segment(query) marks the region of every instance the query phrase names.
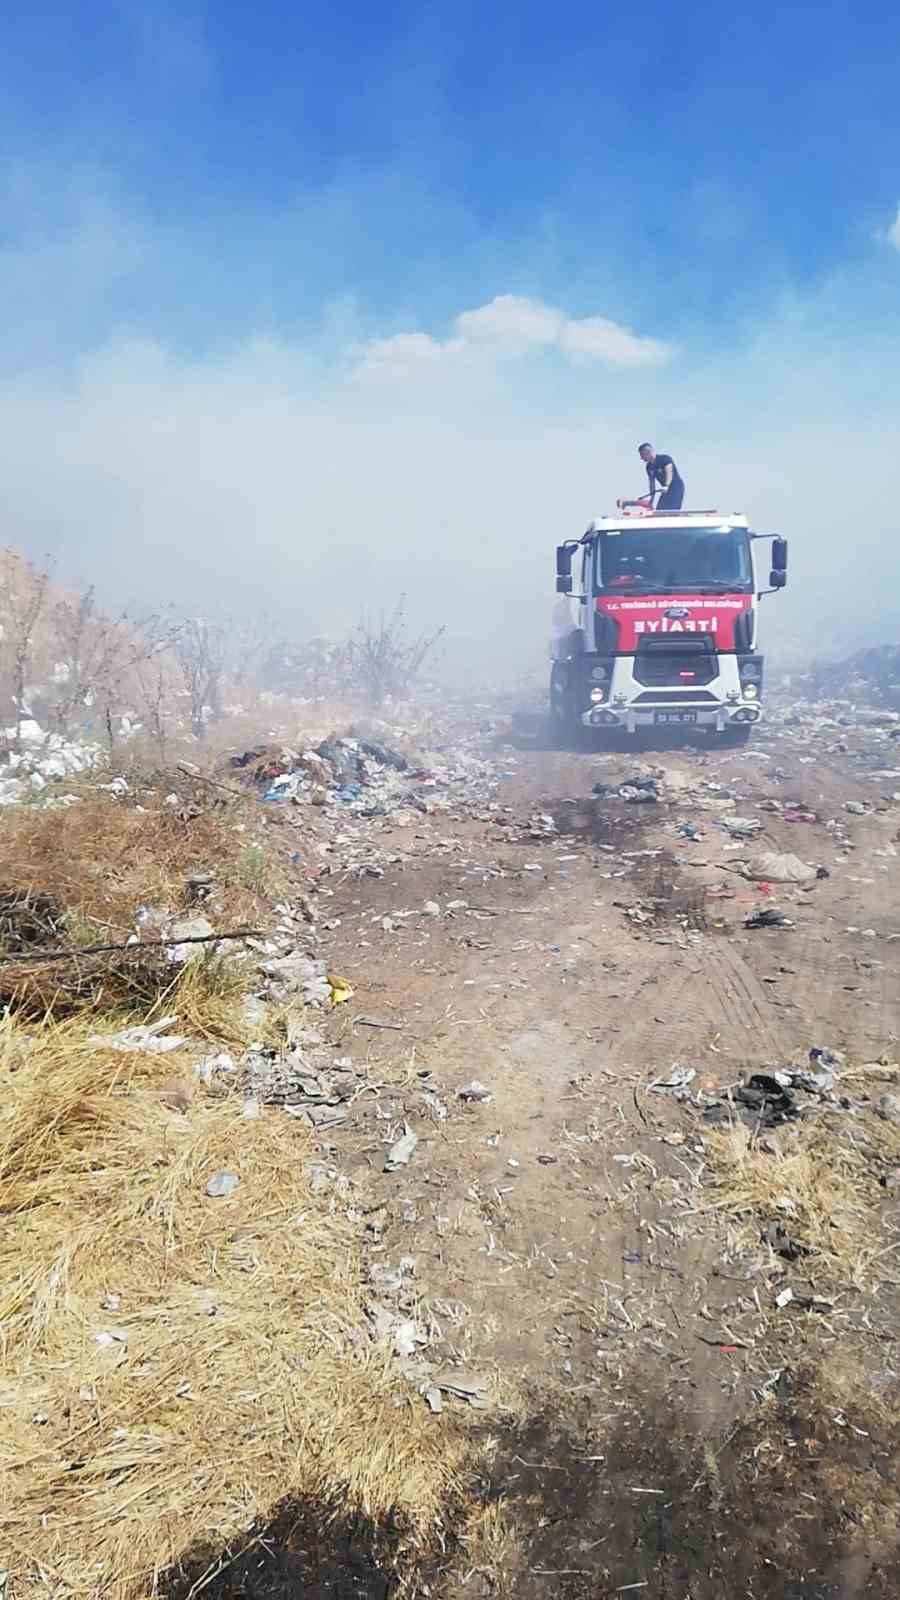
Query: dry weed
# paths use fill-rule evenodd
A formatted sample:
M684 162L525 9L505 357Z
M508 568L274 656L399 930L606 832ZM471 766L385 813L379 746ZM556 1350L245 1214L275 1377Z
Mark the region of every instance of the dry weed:
M464 1448L451 1419L436 1420L399 1388L387 1356L370 1345L365 1334L356 1244L332 1197L312 1194L303 1168L313 1146L296 1122L275 1113L247 1119L234 1101L214 1102L200 1090L178 1111L163 1083L178 1071L178 1058L112 1054L89 1044L85 1027L48 1024L31 1040L8 1018L0 1036L0 1263L0 1391L4 1410L0 1542L16 1596L67 1592L95 1600L132 1600L191 1547L221 1547L290 1495L315 1496L379 1518L394 1515L413 1537L434 1528L455 1486ZM241 1181L229 1198L210 1198L206 1184L217 1171L232 1171Z
M758 1242L761 1224L781 1220L791 1237L808 1251L817 1276L862 1288L870 1286L876 1261L884 1252L878 1220L880 1197L877 1162L868 1144L848 1139L846 1123L823 1121L815 1125L780 1129L777 1144L760 1142L740 1123L726 1131L710 1133L704 1138L714 1182L713 1209L741 1219ZM880 1137L874 1116L865 1117L866 1140Z
M301 883L275 840L268 838L254 800L175 808L165 803L165 788L140 792L140 803L89 790L71 807L59 810L19 807L4 814L0 836L0 897L20 905L50 907L64 931L59 938L42 937L33 943L83 948L90 943L124 943L133 930L141 907L183 914L192 910L188 881L193 873L212 874L212 898L200 908L221 931L265 926L274 899L291 897ZM64 963L13 959L27 953L22 938L6 939L7 949L0 966L0 999L35 1017L91 1006L147 1008L173 984L176 976L160 950L135 948L104 955L85 954ZM235 994L237 966L230 958L193 963L189 1000L205 987L210 1003ZM212 1005L207 1032L216 1028L216 1004ZM18 911L15 933L21 935L22 917Z

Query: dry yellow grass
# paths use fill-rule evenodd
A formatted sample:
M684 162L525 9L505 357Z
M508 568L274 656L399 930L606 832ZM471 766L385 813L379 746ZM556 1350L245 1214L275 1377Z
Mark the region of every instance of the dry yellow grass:
M27 807L8 808L0 819L0 891L53 909L43 941L50 948L126 942L141 906L181 915L202 911L217 929L265 928L275 899L296 899L307 886L302 870L287 859L297 847L296 833L287 845L254 799L173 808L165 804L165 785L123 800L87 787L76 805L58 811ZM5 913L7 948L0 948L0 1000L32 1016L63 1015L84 1007L146 1007L171 986L176 976L160 950L137 948L48 963L30 959L43 945L26 908L23 939L8 939L17 922L15 910ZM189 876L202 871L214 875L209 902L193 908L187 888ZM193 964L192 990L185 1003L198 998L201 978L212 976L210 965ZM204 985L210 1000L221 999L225 974L223 969L215 983Z
M265 850L265 870L248 879L246 860L248 848L263 846L266 819L253 799L227 799L223 805L205 790L180 809L166 804L167 785L163 784L121 799L87 785L76 804L58 810L24 806L7 809L0 820L0 884L50 895L64 910L98 922L99 927L127 933L141 904L180 906L189 873L206 869L215 873L215 897L225 916L250 922L270 898L288 888L286 871L277 869L271 851ZM178 777L176 788L191 790L190 780Z
M31 1040L8 1019L0 1037L0 1366L0 1547L16 1598L66 1592L90 1600L132 1600L150 1593L156 1577L193 1547L219 1548L288 1495L313 1495L380 1518L392 1513L412 1536L428 1536L456 1489L465 1444L450 1418L435 1418L399 1384L388 1357L365 1340L358 1251L351 1231L328 1195L312 1195L304 1169L313 1147L297 1123L277 1113L246 1119L239 1101L212 1102L200 1090L184 1111L171 1110L162 1086L179 1072L179 1058L113 1054L87 1044L87 1029L48 1024ZM239 1174L240 1185L228 1199L208 1198L206 1182L219 1169Z
M780 1129L774 1151L769 1140L764 1145L739 1123L727 1131L710 1133L705 1139L714 1185L712 1208L748 1222L751 1234L759 1241L760 1222L781 1221L792 1238L811 1252L810 1267L818 1277L863 1288L870 1287L877 1260L885 1255L885 1244L878 1225L879 1200L877 1151L883 1132L872 1113L854 1122L852 1140L846 1120Z

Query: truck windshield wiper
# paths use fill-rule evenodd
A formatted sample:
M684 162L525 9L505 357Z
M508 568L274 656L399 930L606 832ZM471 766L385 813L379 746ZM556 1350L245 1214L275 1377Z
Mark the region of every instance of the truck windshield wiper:
M703 594L708 593L739 592L744 592L744 586L741 580L718 580L712 581L708 580L696 587L695 592Z
M665 583L659 583L637 580L633 583L607 586L601 592L606 595L665 594L672 595L685 593L692 594L716 594L730 592L749 592L741 580L722 580L714 581L706 580L701 584L689 580Z
M633 583L612 585L603 589L602 593L613 596L620 595L651 594L670 594L676 592L677 586L670 584L658 584L637 580Z

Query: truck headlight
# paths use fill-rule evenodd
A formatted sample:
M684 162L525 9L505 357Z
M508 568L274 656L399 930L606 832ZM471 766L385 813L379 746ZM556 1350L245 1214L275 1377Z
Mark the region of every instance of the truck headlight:
M605 698L605 690L600 687L594 687L590 692L590 702L595 703L602 702Z
M744 698L750 700L756 699L758 695L758 688L756 684L752 682L744 682L743 689Z

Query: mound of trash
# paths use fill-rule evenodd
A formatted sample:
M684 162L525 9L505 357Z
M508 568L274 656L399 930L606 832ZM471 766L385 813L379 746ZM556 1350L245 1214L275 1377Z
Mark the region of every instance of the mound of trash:
M313 746L294 748L278 745L259 745L229 759L230 779L238 778L254 788L263 802L339 809L361 819L445 810L462 802L482 804L488 800L496 781L489 763L464 750L455 750L451 760L422 753L412 747L401 749L352 728L346 736L333 734Z
M900 711L900 645L885 644L878 646L865 648L841 660L814 664L809 674L804 677L803 688L810 697L819 700L838 699L873 708Z

